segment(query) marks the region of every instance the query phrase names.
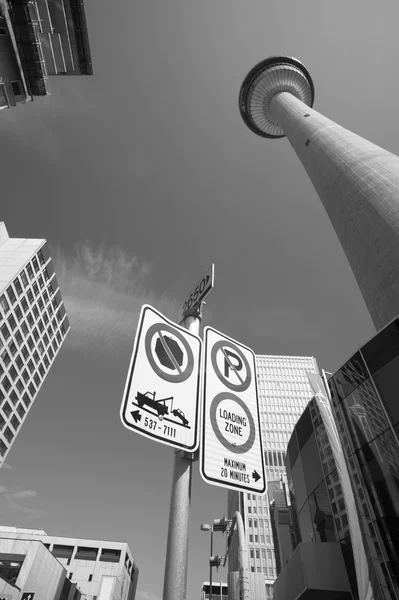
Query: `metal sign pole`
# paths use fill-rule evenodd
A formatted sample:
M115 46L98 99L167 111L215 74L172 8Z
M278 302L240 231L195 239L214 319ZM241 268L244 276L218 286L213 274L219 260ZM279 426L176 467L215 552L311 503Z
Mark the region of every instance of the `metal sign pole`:
M168 534L163 593L163 600L186 600L188 553L188 538L191 497L192 464L195 456L185 451L176 450L174 457L174 468L171 495ZM184 327L194 334L199 335L201 318L201 306L185 314Z

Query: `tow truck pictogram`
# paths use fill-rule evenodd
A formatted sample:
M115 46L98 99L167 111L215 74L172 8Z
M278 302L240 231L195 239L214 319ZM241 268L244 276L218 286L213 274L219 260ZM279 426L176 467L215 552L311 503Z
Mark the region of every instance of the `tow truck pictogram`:
M153 414L146 406L154 410L160 420L166 419L168 421L181 425L185 427L189 427L189 422L181 409L173 409L173 396L165 398L156 399L156 391L152 392L148 391L144 393L138 392L135 398L139 407ZM176 421L165 416L170 414L178 418L181 422ZM170 412L166 403L171 401Z

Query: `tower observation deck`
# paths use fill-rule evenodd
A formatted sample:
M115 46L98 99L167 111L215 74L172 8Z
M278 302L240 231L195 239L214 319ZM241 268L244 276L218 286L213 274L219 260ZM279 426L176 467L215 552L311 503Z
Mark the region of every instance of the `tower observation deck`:
M249 72L240 88L239 107L242 118L251 131L265 138L276 138L287 137L305 168L320 198L338 237L354 274L377 331L399 314L399 157L360 137L313 110L314 88L311 76L302 63L296 59L277 55L262 61Z

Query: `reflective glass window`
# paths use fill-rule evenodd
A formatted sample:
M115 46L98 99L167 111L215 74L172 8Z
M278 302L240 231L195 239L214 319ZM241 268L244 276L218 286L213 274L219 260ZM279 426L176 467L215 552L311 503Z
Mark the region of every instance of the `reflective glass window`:
M370 379L369 379L355 390L341 403L341 407L345 415L345 420L348 427L351 443L356 450L390 428L389 424L379 398Z
M361 354L358 351L333 377L339 400L341 400L346 397L352 392L368 378L368 373Z

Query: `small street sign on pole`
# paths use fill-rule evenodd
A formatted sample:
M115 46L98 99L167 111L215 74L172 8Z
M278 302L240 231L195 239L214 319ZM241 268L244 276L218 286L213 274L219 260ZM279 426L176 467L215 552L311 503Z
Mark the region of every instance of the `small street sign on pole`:
M206 482L217 486L263 494L266 488L262 442L260 427L259 408L255 364L255 356L252 350L210 327L204 329L205 353L205 364L202 445L200 452L200 474Z
M120 413L121 421L125 427L147 437L168 445L193 452L198 446L198 429L201 351L202 342L199 336L173 323L151 306L144 304L140 316Z
M183 323L186 313L198 307L205 298L214 287L214 264L212 264L199 281L193 290L179 307L178 312L178 320L180 324Z

